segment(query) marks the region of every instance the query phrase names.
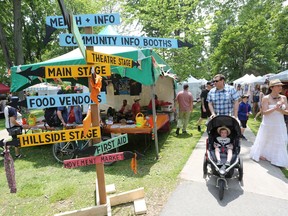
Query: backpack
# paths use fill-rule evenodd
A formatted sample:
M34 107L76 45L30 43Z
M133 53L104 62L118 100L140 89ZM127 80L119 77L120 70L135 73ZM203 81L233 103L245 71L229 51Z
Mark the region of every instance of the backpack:
M62 123L59 118L57 114L57 108L53 107L54 108L46 108L44 112L44 116L45 120L50 127L57 127L61 126Z

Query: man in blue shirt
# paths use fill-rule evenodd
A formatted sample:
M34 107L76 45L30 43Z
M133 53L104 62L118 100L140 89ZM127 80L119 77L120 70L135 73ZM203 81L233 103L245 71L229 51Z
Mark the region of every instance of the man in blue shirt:
M238 115L239 99L239 95L234 87L225 84L225 76L221 74L218 74L213 78L214 86L216 86L209 91L207 99L209 108L211 112L211 118L215 117L217 115L233 115L236 119Z

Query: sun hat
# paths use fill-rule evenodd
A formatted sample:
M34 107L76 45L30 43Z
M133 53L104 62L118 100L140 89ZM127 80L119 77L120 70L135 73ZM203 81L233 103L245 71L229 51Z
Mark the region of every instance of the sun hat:
M218 134L220 134L220 131L223 130L227 130L227 135L230 135L231 132L230 129L225 126L222 126L218 128L217 129Z
M278 79L274 79L276 80L271 80L269 83L269 88L274 86L285 85Z

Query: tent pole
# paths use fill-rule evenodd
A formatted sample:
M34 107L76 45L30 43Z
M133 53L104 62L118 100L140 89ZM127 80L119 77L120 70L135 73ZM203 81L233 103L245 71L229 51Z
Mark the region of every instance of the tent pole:
M159 151L158 146L158 141L157 126L157 122L156 118L157 118L155 102L155 84L154 84L152 85L151 86L151 91L152 107L153 119L153 123L154 127L153 128L154 138L156 153L156 158L158 161L159 156L158 155Z

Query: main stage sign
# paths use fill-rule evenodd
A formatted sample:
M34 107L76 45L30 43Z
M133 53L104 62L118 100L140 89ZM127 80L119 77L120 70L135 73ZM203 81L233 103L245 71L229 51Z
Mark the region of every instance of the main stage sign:
M111 72L110 65L75 65L73 66L45 66L45 78L70 78L81 77L79 78L87 77L91 77L91 73L93 70L95 74L102 76L111 76Z

